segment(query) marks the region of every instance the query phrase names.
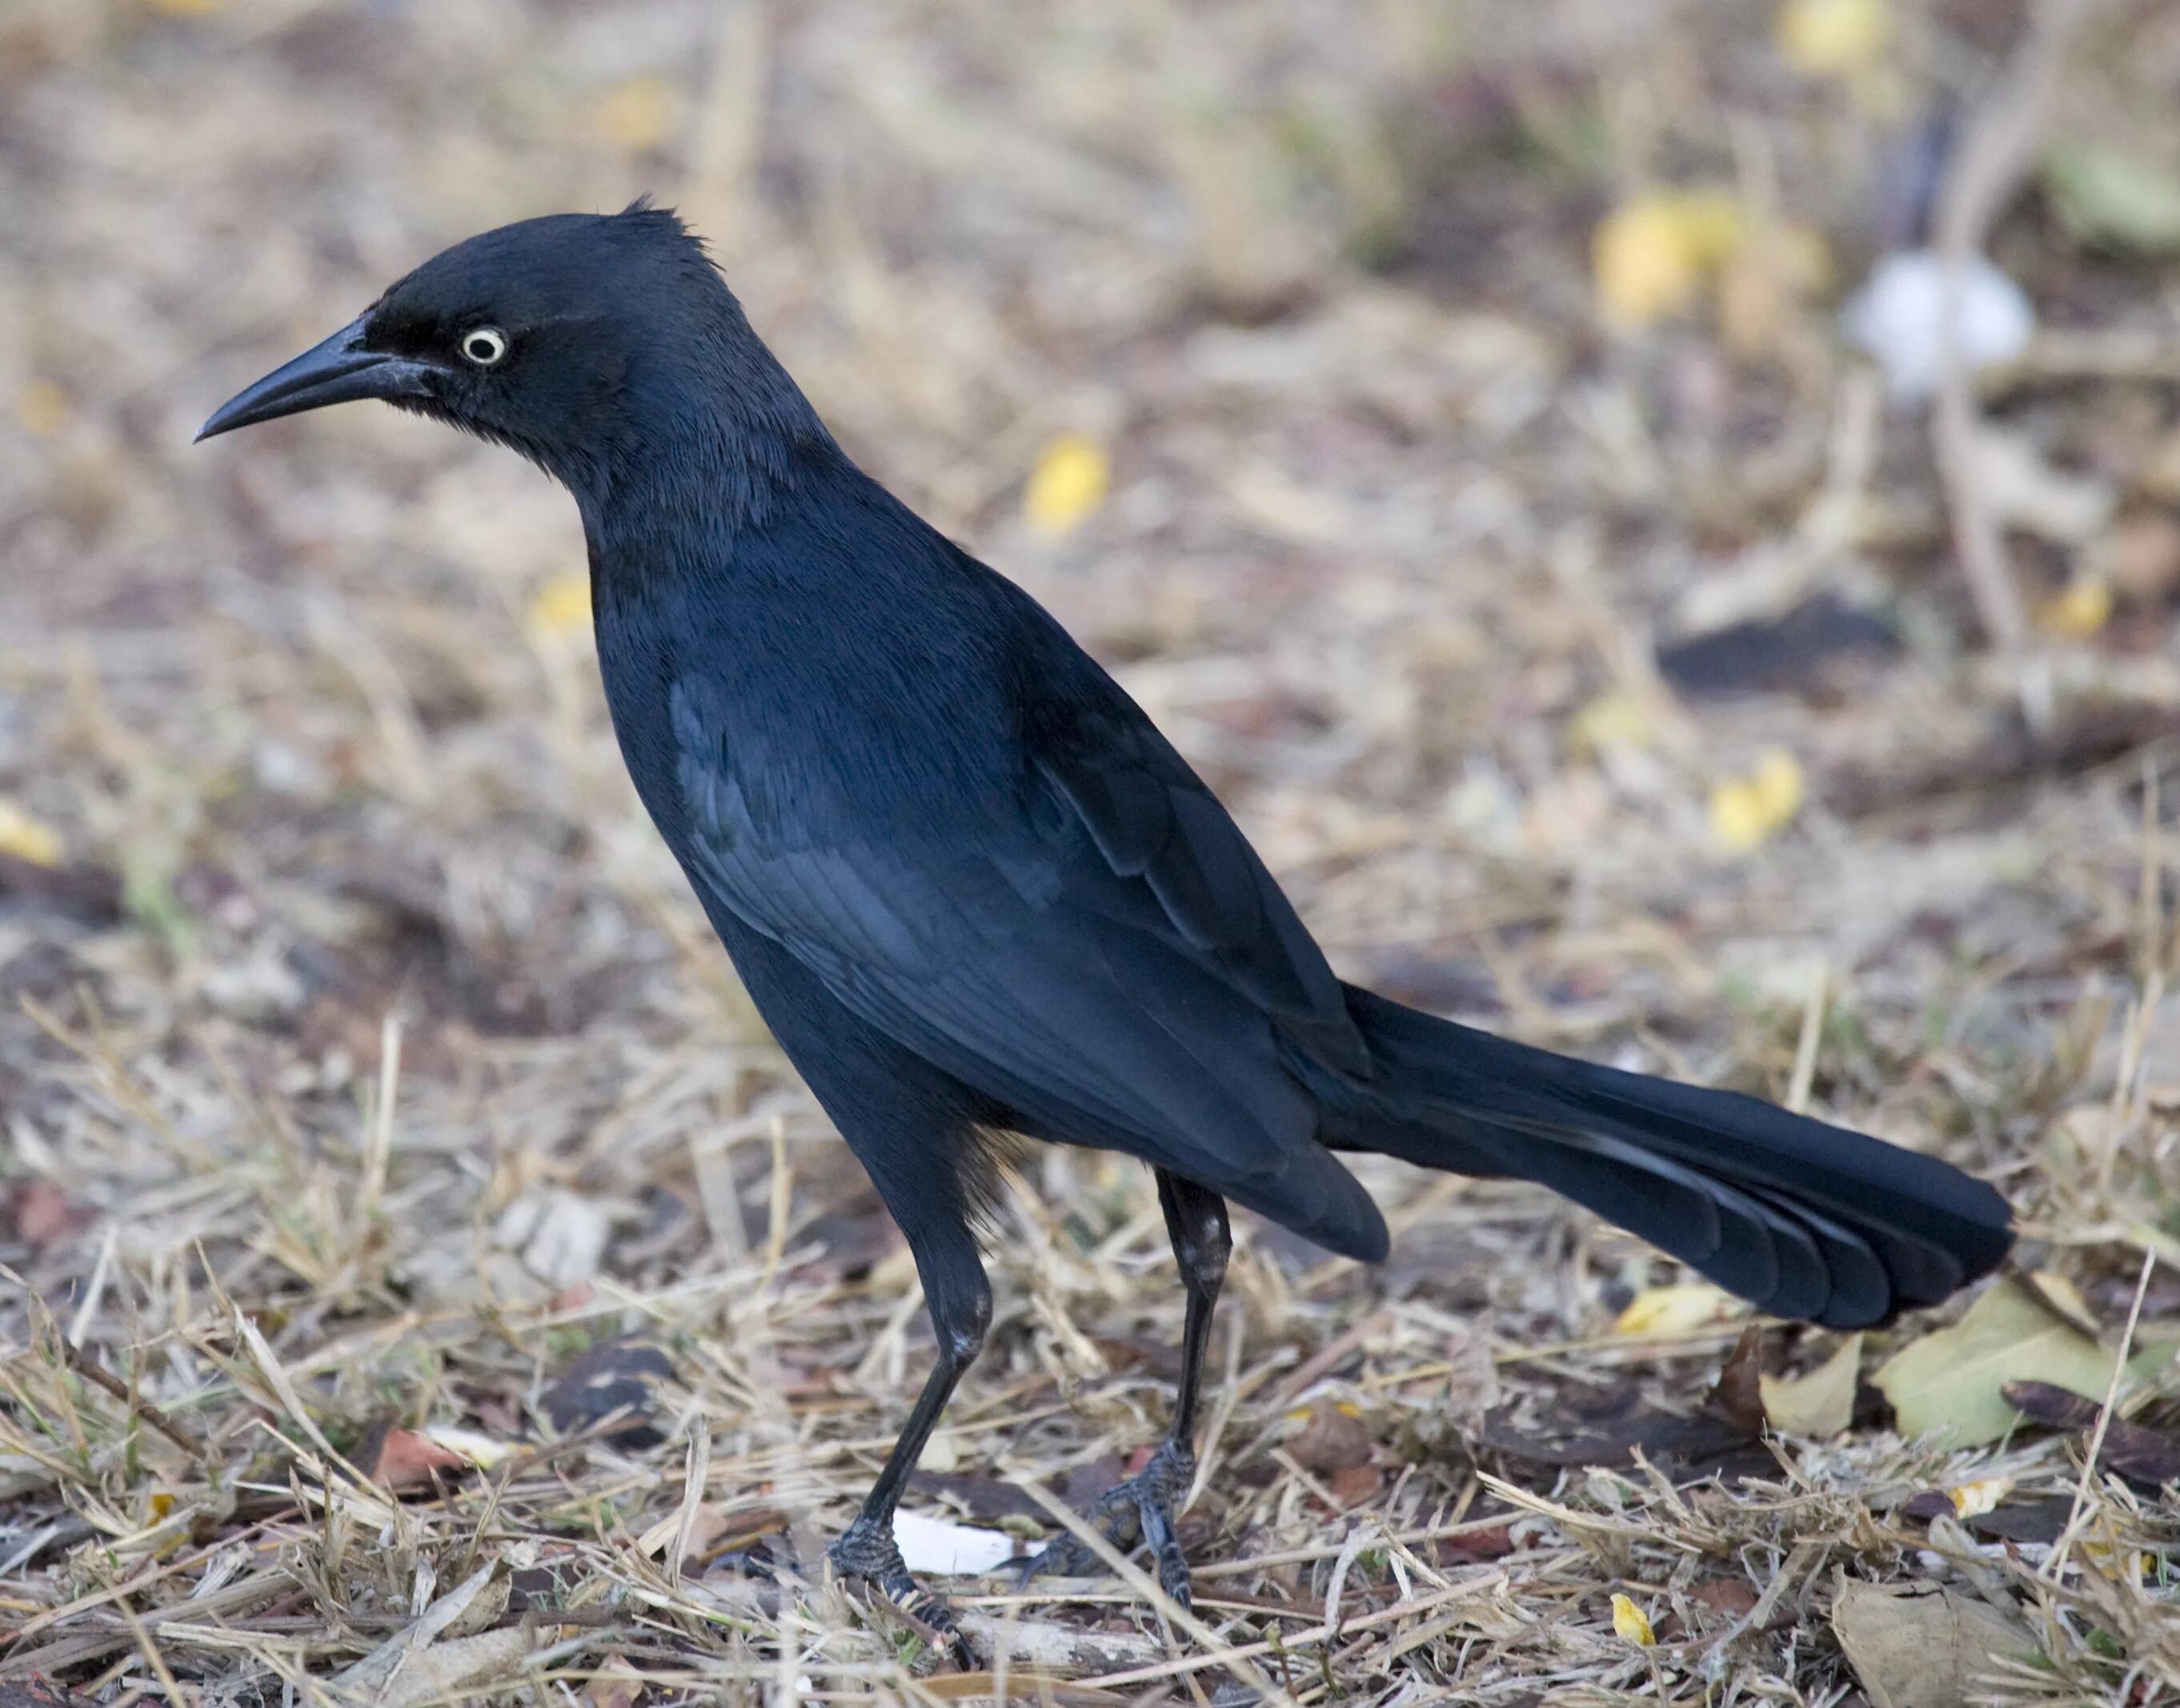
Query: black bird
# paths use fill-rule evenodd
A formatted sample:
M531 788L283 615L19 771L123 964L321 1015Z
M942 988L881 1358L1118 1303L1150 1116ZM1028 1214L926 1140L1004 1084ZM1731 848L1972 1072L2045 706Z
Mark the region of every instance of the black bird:
M1456 1026L1340 982L1227 812L1120 686L1029 596L935 531L851 462L751 326L702 247L672 213L640 204L619 215L538 218L471 238L420 266L346 328L222 406L199 437L347 399L377 398L508 444L573 493L587 541L599 656L615 732L639 791L774 1035L867 1171L911 1246L937 1336L937 1363L862 1510L830 1551L836 1565L946 1623L906 1572L891 1523L903 1483L988 1328L991 1300L974 1231L1011 1136L1124 1151L1151 1165L1186 1294L1182 1369L1171 1430L1147 1467L1096 1509L1117 1545L1148 1545L1168 1592L1189 1591L1173 1516L1193 1476L1193 1427L1207 1335L1229 1251L1229 1198L1354 1259L1386 1256L1385 1223L1336 1154L1369 1151L1466 1175L1542 1182L1775 1315L1854 1329L1939 1300L1996 1265L2012 1239L2002 1197L1945 1164L1740 1096L1608 1069ZM1088 1552L1065 1541L1043 1556L1054 1568L1083 1568Z

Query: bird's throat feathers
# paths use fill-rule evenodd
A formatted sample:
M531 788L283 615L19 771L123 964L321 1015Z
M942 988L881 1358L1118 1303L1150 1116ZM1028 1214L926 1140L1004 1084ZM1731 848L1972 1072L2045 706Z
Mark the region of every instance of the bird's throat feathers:
M698 329L681 363L635 359L615 401L611 432L566 466L557 458L542 460L577 499L596 563L636 573L685 554L698 543L716 550L750 528L763 526L816 471L842 455L808 400L749 328L723 285L718 291L732 324Z

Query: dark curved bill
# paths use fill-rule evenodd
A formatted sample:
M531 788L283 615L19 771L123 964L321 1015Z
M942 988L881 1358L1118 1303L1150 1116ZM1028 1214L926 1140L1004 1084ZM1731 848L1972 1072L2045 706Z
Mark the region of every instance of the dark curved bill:
M428 364L361 348L363 322L360 319L245 389L215 411L195 436L196 442L239 427L344 401L429 394L434 369Z

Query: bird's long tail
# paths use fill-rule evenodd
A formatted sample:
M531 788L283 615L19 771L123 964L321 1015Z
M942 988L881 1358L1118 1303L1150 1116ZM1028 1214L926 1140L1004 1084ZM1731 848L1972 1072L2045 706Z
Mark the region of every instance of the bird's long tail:
M2012 1242L2007 1205L1997 1191L1942 1162L1735 1094L1688 1086L1574 1060L1443 1021L1351 987L1347 1003L1379 1068L1366 1101L1348 1104L1328 1122L1326 1138L1337 1148L1385 1154L1433 1169L1539 1182L1656 1245L1715 1282L1775 1314L1847 1329L1880 1322L1903 1309L1935 1303L1997 1265Z

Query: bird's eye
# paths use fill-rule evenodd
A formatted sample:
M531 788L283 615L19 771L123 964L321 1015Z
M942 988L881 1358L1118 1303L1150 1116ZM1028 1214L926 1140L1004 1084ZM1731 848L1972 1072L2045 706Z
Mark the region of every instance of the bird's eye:
M495 365L504 359L509 348L507 337L495 327L479 327L464 334L460 344L460 352L466 360L479 366L488 367Z

